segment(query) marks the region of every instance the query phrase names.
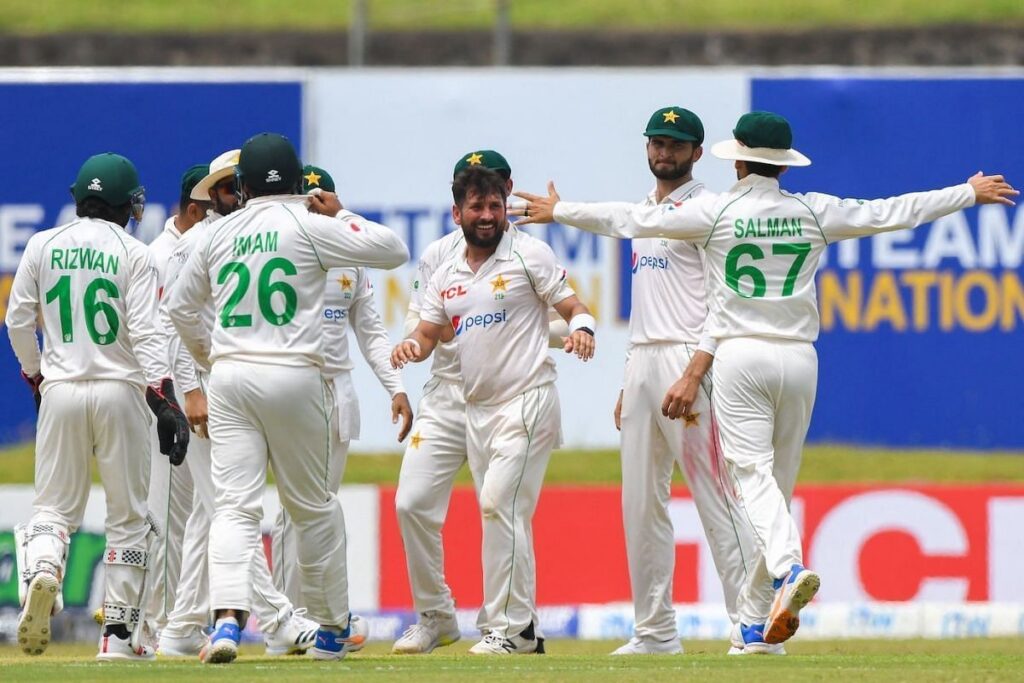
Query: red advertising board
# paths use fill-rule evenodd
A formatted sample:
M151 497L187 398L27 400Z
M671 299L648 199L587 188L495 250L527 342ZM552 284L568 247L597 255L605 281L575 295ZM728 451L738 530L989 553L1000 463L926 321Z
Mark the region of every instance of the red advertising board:
M806 564L823 574L821 601L851 602L868 601L1024 601L1024 591L1015 577L1024 557L1024 486L799 486L792 507L804 534ZM551 605L630 601L619 489L614 487L548 487L543 491L534 522L539 604ZM446 576L459 605L479 605L481 598L480 522L472 488L455 490L444 534ZM673 593L676 602L716 602L721 592L686 489L674 491L671 511L676 531L676 567ZM411 608L405 559L394 510L394 488L381 489L380 606L384 608Z

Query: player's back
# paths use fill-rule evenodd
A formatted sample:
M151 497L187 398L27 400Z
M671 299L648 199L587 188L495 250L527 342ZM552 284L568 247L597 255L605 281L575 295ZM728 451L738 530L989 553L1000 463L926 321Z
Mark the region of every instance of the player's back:
M115 224L100 219L80 218L71 223L38 233L29 240L24 258L33 260L38 291L44 341L41 371L48 381L108 379L124 380L143 385L140 365L134 354L128 323L130 305L140 309L156 305L156 277L153 263L146 247ZM141 286L145 291L130 291Z

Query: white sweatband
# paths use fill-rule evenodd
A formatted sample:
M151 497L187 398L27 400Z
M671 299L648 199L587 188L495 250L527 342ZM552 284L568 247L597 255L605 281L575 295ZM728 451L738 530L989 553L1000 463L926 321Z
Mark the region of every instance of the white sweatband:
M570 334L582 328L586 328L593 333L596 328L596 322L593 316L587 313L574 315L569 322Z
M405 338L402 343L408 342L414 345L416 350L416 354L420 356L421 350L421 346L418 341L412 338Z

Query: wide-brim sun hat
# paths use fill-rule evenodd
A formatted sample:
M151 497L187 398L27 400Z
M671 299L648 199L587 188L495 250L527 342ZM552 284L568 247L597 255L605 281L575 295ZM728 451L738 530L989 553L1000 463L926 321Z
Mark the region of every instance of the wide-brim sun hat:
M208 174L196 184L189 195L191 199L201 201L210 201L209 191L219 182L229 177L233 177L235 166L239 163L240 149L234 149L223 153L210 162Z
M789 122L782 116L770 112L756 111L742 115L733 131L734 139L718 142L711 147L712 154L720 159L749 161L778 166L792 166L797 167L808 166L812 163L809 158L792 147L792 132Z

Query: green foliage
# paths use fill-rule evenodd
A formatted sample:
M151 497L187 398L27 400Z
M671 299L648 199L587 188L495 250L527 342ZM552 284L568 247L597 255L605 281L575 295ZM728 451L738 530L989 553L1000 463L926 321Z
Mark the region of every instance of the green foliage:
M511 25L517 29L625 29L662 30L741 29L748 30L846 26L884 27L944 23L1000 23L1024 21L1024 4L1016 0L886 0L792 0L770 3L759 0L718 0L710 3L691 0L564 0L509 0ZM80 0L38 0L29 3L12 0L0 0L0 32L38 34L77 31L133 32L182 31L225 32L255 31L334 31L347 29L353 0L294 5L276 0L107 0L103 3ZM489 29L495 22L497 0L448 0L439 3L422 0L367 0L370 29L388 30L432 30Z

